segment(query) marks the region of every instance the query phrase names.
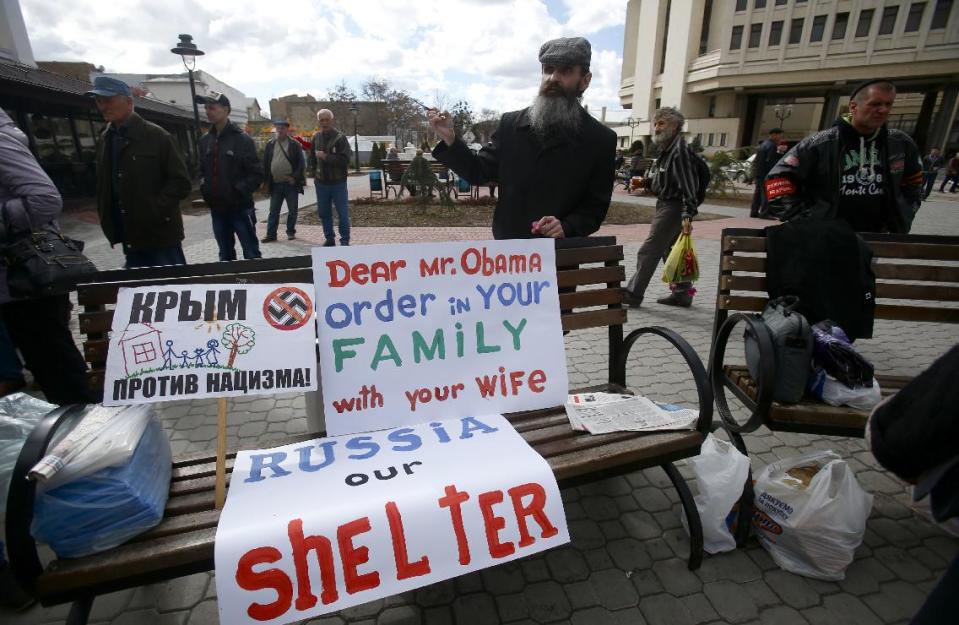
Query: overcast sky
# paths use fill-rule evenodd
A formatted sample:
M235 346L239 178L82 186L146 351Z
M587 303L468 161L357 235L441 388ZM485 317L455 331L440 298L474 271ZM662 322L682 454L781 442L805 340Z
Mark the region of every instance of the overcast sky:
M179 33L190 33L206 55L198 59L197 66L258 100L265 111L271 97L297 93L321 97L343 79L358 92L362 82L372 76L383 78L432 105L437 90L453 100L467 99L477 112L484 107L504 111L525 107L534 95L539 80L538 49L543 41L560 36L585 36L592 42L592 83L583 100L597 116L602 106L608 106L608 120L624 117L617 95L620 77L626 0L442 0L438 3L407 0L313 0L267 1L233 0L228 3L201 3L194 0L92 0L68 2L20 0L36 60L86 61L115 72L158 73L183 71L180 59L169 52Z

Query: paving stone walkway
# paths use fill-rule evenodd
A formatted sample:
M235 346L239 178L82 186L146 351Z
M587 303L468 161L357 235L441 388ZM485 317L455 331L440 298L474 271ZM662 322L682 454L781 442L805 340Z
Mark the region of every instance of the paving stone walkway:
M328 625L549 623L683 625L730 623L789 625L862 625L907 623L950 560L959 552L959 541L911 510L906 485L880 467L861 440L761 431L747 437L754 471L771 462L817 449L833 449L847 460L863 487L876 497L863 542L842 582L821 582L783 572L753 539L745 549L706 558L702 568L692 573L684 567L689 540L680 523L681 510L674 490L661 469L650 469L562 491L573 543L560 549L305 622ZM90 622L97 625L205 625L218 622L214 574L203 573L164 583L116 593L96 599ZM744 209L705 205L702 210L729 215L731 219L697 223L695 233L703 273L693 308L680 310L654 305L630 313L626 331L648 325L666 325L682 333L705 361L709 348L719 251L717 241L722 227L767 224L747 217ZM959 340L959 326L928 324L917 330L903 323L879 321L873 338L860 347L883 373L914 374ZM304 401L301 395L231 400L228 445L248 444L305 431ZM693 402L695 390L667 345L650 340L636 344L629 365L629 384L649 395L671 401ZM216 401L169 402L159 409L175 453L214 448ZM606 380L606 333L597 329L568 334L566 344L571 387L599 383ZM357 228L354 244L489 239L486 228ZM959 201L936 192L918 215L913 232L959 234ZM102 269L122 265L122 254L104 243L97 224L81 215L63 219L66 233L87 241L87 252ZM189 216L187 220L186 257L193 263L217 259L208 216ZM264 256L302 255L323 238L318 226L298 227L298 240L263 245ZM27 625L63 622L68 606L56 606L14 615L0 614L0 622ZM615 234L625 245L629 270L647 226L607 226L599 234ZM351 181L354 194L362 193L365 180ZM647 300L665 288L654 281ZM680 471L689 479L689 468L681 464ZM616 197L642 203L651 199Z

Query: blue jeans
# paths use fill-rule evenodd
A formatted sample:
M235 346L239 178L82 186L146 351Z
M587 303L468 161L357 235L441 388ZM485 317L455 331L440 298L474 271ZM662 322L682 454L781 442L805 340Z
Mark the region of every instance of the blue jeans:
M252 207L244 209L237 209L226 212L211 210L212 223L214 236L218 244L220 261L229 261L236 260L235 242L234 235L239 239L244 259L255 259L261 257L255 230L255 209Z
M274 183L271 195L271 199L267 225L266 237L275 238L278 230L280 210L285 199L288 209L288 214L286 222L286 231L288 235L295 235L295 228L298 212L298 190L296 185L287 183Z
M318 214L322 222L324 234L327 241L336 241L333 227L332 206L336 207L341 244L349 244L350 238L350 229L348 199L347 180L343 182L329 185L317 183L316 188Z
M124 252L126 259L125 268L149 267L158 266L181 265L187 265L181 243L164 247L134 250L128 249L124 244Z

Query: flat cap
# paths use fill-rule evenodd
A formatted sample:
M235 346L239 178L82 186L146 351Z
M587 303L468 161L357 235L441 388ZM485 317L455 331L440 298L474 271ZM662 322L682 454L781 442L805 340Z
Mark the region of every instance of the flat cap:
M90 97L97 96L109 97L118 95L132 97L132 91L128 84L118 79L107 76L97 76L94 81L92 89L83 94Z
M211 90L208 95L195 95L195 101L199 104L217 104L228 108L232 108L229 100L225 95Z
M580 37L562 38L547 41L541 47L539 53L540 64L567 65L581 65L584 69L589 68L591 59L591 45L587 39Z

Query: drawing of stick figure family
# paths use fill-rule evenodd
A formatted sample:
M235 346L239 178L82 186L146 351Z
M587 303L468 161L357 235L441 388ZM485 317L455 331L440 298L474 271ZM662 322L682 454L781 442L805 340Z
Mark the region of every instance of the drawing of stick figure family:
M191 355L187 350L183 350L178 354L174 348L172 340L165 340L165 348L162 352L164 359L161 369L170 369L178 367L184 368L189 367L218 366L219 364L217 356L220 352L218 348L220 344L216 339L210 339L206 344L206 349L199 347L195 348Z

